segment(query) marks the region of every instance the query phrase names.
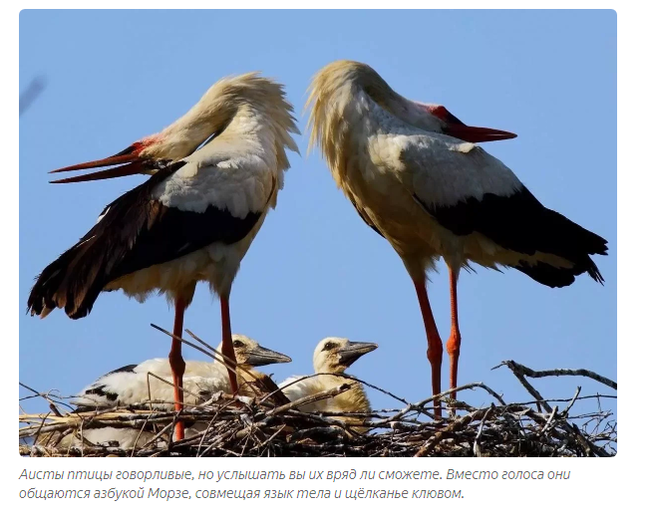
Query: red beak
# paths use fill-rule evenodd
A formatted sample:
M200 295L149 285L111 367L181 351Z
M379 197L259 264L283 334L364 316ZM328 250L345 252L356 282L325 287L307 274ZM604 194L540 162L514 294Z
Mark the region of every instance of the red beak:
M446 134L468 142L476 143L481 142L495 141L515 138L517 135L513 133L496 129L480 127L468 126L452 114L443 106L435 106L428 109L432 114L443 121L445 125L441 131Z
M120 152L112 156L100 160L90 161L70 166L57 169L49 173L54 173L95 168L108 166L121 165L107 169L74 177L51 181L51 183L67 183L98 180L125 176L142 173L146 173L145 166L145 160L139 155L144 146L141 142L137 142Z

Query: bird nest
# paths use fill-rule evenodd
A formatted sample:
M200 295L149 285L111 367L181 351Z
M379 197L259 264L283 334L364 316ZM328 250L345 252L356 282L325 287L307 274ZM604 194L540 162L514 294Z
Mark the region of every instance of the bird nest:
M545 400L526 378L571 375L589 377L615 389L617 383L586 370L554 370L538 372L512 361L501 363L511 370L535 400L528 402L507 403L503 397L482 382L460 386L456 391L483 390L490 400L478 407L449 399L449 391L440 395L440 403L449 416L436 418L433 407L434 397L413 404L365 381L359 382L392 398L401 408L359 413L348 413L341 419L341 413L309 413L297 409L317 401L335 397L349 389L349 383L293 402L273 401L273 390L252 398L237 398L220 392L202 405L184 408L180 413L148 406L81 412L72 411L58 396L34 392L21 401L36 397L44 398L51 404L49 414L20 414L20 454L27 456L142 456L283 456L288 457L363 456L612 456L616 453L617 425L611 411L602 409L602 402L617 396L601 394L582 396L580 386L571 398ZM84 438L83 432L105 427L138 431L137 443L128 450L110 443L94 444ZM180 441L172 441L174 422L183 420L187 428L186 437ZM60 442L72 434L77 443L64 445ZM585 402L596 402L597 408L584 410ZM259 386L269 389L268 382Z

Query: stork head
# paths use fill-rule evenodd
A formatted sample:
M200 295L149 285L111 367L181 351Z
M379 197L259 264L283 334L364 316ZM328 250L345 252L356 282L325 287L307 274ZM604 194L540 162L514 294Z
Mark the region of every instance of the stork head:
M232 341L236 359L238 364L242 367L248 369L275 363L286 363L291 362L291 358L281 353L269 349L262 346L255 340L240 334L232 334ZM222 358L222 342L217 349L220 361Z
M311 84L311 91L308 103L313 104L310 119L312 129L310 146L321 140L336 126L335 118L354 115L359 111L355 102L363 102L362 94L367 96L379 106L404 122L427 131L442 133L470 142L483 142L514 138L515 134L500 130L466 125L441 105L426 104L409 100L396 93L375 70L366 64L342 59L329 64L317 72Z
M151 174L167 163L183 159L222 133L242 108L253 109L262 115L273 131L281 151L286 147L297 152L298 148L289 133L299 133L292 115L293 107L286 101L283 86L256 73L248 73L239 76L223 78L210 87L200 100L184 115L159 133L144 138L133 143L120 152L106 158L82 163L54 170L50 173L105 167L110 168L80 176L53 181L55 183L64 183L103 179L142 173Z
M316 347L313 358L314 368L317 373L343 373L351 365L363 355L377 349L378 345L374 343L358 342L351 341L345 338L329 337L320 341Z

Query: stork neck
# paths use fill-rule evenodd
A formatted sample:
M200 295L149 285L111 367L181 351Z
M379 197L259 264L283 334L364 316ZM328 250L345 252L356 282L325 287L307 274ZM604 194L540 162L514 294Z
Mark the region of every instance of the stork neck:
M262 109L255 108L248 103L239 107L237 111L222 134L225 135L235 134L239 137L243 136L255 139L262 137L266 134L269 134L273 131L268 127L272 126L273 122Z

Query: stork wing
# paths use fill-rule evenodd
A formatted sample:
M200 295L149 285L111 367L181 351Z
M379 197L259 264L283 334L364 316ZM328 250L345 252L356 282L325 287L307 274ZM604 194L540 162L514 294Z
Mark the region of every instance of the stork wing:
M252 230L274 196L276 179L255 169L247 171L238 168L238 164L229 161L209 162L195 160L187 163L183 161L172 164L156 173L149 180L124 194L105 208L95 226L74 246L46 268L38 278L28 300L28 307L34 315L57 307L64 308L68 316L76 319L88 314L99 293L112 281L127 274L178 258L216 242L232 244L244 238Z
M122 393L135 388L135 383L140 375L139 366L134 364L125 366L107 373L96 380L91 384L86 387L70 402L78 406L77 411L81 411L94 410L100 408L107 408L116 406L123 402Z
M128 365L105 374L83 389L71 403L76 404L78 412L103 408L141 404L153 401L159 409L172 408L174 399L174 391L169 360L155 357L136 365ZM212 362L194 361L187 361L183 387L186 394L186 404L197 404L208 399L219 391L229 391L229 384L225 368Z
M426 135L396 136L393 142L397 151L391 153L397 156L395 167L398 176L403 185L425 205L437 208L454 206L471 198L481 200L486 193L505 197L510 196L523 187L516 175L500 161L486 152L479 146L441 134Z
M553 287L561 287L572 283L575 276L586 271L597 281L602 282L602 277L589 255L607 253L607 240L587 230L558 213L543 206L503 163L472 143L462 142L444 135L434 136L415 135L396 137L394 142L400 151L391 153L399 156L394 168L396 176L417 202L440 224L456 235L462 236L477 232L489 238L504 249L531 256L539 252L559 256L573 264L570 269L554 269L543 262L534 267L522 261L517 268L543 284Z

